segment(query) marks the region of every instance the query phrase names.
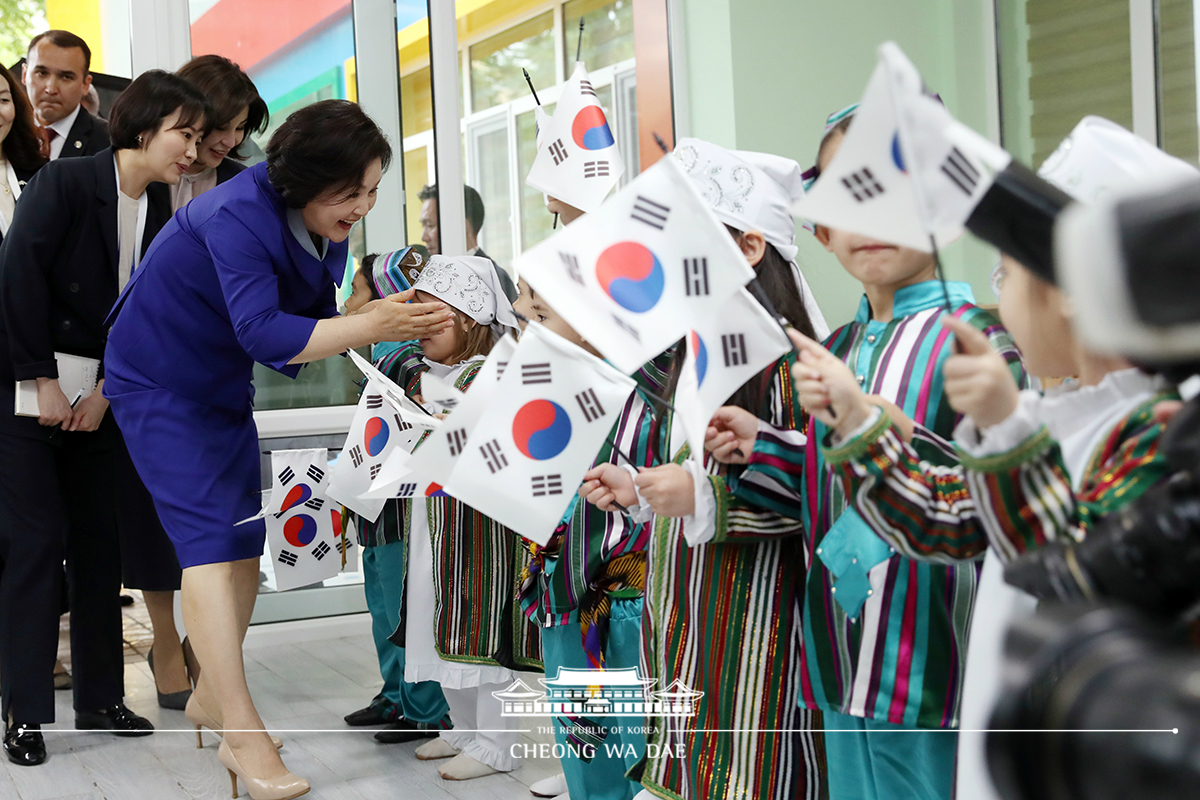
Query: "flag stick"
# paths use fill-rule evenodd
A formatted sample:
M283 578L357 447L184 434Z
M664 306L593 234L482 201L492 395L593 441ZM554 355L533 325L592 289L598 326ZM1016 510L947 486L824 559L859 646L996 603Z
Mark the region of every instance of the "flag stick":
M559 214L555 212L553 222L552 229L556 229L558 224Z
M523 68L522 70L523 74L537 105L540 106L541 104L527 69Z
M937 276L941 283L945 307L947 313L952 314L953 310L946 280L935 237L931 234L930 239L933 257L935 261L935 269Z
M616 453L627 461L632 466L636 468L639 465L623 451L617 444L610 434L607 441L613 448Z
M660 148L664 154L668 154L670 152L664 141L660 135L656 131L653 135L654 140Z
M580 60L581 55L582 39L585 21L582 15L579 24L579 30L577 42L577 50L576 63Z

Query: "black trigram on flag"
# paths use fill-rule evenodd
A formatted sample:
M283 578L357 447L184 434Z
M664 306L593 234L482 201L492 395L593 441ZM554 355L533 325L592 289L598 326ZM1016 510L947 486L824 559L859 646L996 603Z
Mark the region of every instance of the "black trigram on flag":
M954 184L966 194L970 196L978 184L980 173L970 162L958 148L953 148L940 169Z
M304 503L305 506L313 510L318 511L323 508L325 501L321 498L312 498Z
M497 361L497 378L498 382L502 377L508 365L509 361Z
M551 373L551 366L549 362L522 364L522 381L523 385L539 384L548 384L552 382Z
M584 285L584 282L578 259L575 255L559 251L559 255L561 260L568 272L570 278L580 285Z
M706 296L710 294L707 257L684 259L685 285L686 296Z
M457 456L464 448L468 438L469 437L464 427L450 432L448 436L449 440L449 448L451 456Z
M555 165L558 165L568 158L569 154L565 148L561 139L556 139L548 148Z
M361 448L357 444L349 451L349 455L355 467L360 467L364 460Z
M285 467L278 475L281 485L287 486L295 477L294 471L289 467Z
M373 394L367 396L367 409L378 409L383 406L384 400L381 395Z
M376 478L382 468L382 464L374 464L370 466L370 476L373 481Z
M346 553L352 545L346 538L339 536L335 545L335 548L341 556L346 554Z
M295 566L297 562L298 558L297 554L287 550L282 550L278 558L279 562L288 566Z
M866 201L884 193L884 188L874 176L869 167L865 167L841 179L842 183L851 193L858 202Z
M597 96L593 87L589 80L581 80L580 87L581 94L588 95L595 97Z
M325 542L321 541L313 551L313 556L319 561L331 552L332 548Z
M581 409L587 421L591 422L603 416L605 412L600 403L594 389L589 389L576 395L575 398Z
M725 366L730 367L742 365L748 362L746 351L746 347L744 333L722 335L721 339Z
M550 495L561 495L563 492L561 474L551 474L553 475L532 476L531 481L533 497L540 497Z
M491 473L493 474L505 468L508 464L507 460L497 440L494 439L479 448L482 455L483 455Z
M310 465L306 472L309 478L319 483L323 480L325 474L323 470L314 465Z
M399 432L403 432L411 429L413 426L405 421L399 414L395 414L394 418Z
M634 219L660 230L664 228L668 218L670 208L639 195L635 203L631 216Z
M615 315L611 315L614 323L640 343L640 334L638 330Z
M453 410L457 405L459 401L457 398L442 398L439 402L442 407L449 410Z
M397 490L396 497L405 498L409 498L413 496L417 489L417 483L402 483Z
M607 161L593 161L584 163L584 178L589 178L606 177L610 175L610 163Z

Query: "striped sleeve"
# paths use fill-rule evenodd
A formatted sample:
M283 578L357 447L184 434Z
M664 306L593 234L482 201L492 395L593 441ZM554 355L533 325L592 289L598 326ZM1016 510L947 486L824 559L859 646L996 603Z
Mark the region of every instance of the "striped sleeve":
M1164 394L1148 400L1116 426L1092 458L1079 494L1074 493L1057 443L1044 427L1023 443L1009 452L978 458L962 453L969 491L979 507L980 518L1000 556L1007 560L1044 543L1065 539L1082 540L1089 526L1135 499L1170 474L1170 468L1158 445L1164 426L1154 420L1153 405L1172 396Z
M739 544L772 541L785 537L802 535L805 529L797 516L784 516L773 510L750 504L730 491L722 477L714 475L709 477L716 504L714 516L715 532L710 544Z

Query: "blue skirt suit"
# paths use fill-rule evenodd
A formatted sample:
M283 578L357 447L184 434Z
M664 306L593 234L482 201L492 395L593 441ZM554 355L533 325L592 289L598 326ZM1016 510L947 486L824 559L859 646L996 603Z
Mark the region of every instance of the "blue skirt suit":
M302 365L287 364L305 348L318 319L336 316L335 288L344 274L348 244L322 241L322 253L304 230L299 211L289 209L270 182L263 163L191 201L160 232L117 303L105 353L105 395L123 433L133 462L152 496L161 521L174 545L182 567L260 557L266 533L263 521L235 525L260 511L261 487L258 436L252 413L252 369L256 361L294 378Z

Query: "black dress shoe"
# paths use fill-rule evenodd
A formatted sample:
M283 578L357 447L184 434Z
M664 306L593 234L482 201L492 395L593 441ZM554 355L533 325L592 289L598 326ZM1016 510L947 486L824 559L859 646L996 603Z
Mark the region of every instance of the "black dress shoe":
M93 712L76 712L75 725L77 730L108 730L119 736L143 736L153 734L154 728L150 721L132 712L122 702L109 708Z
M373 701L370 705L345 716L344 720L347 725L354 727L385 725L397 719L398 715L398 707L386 701L382 702Z
M427 738L436 738L443 727L437 723L420 723L401 718L391 723L384 729L374 735L374 739L381 744L395 744L409 742Z
M12 763L23 766L34 766L39 765L46 761L47 755L40 725L34 724L15 724L11 727L6 727L3 739L3 747L7 757Z

